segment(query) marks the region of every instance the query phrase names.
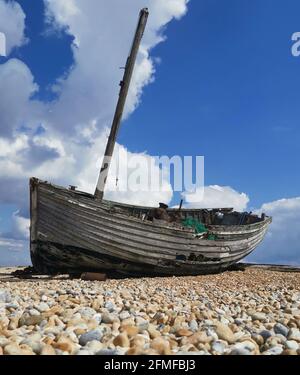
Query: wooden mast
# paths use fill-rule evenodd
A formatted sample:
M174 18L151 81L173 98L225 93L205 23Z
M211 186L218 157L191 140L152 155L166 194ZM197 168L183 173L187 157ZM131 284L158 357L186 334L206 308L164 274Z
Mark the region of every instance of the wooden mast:
M96 189L94 195L96 199L101 200L103 199L104 190L112 157L117 136L129 88L140 44L146 25L149 13L147 8L145 8L140 11L139 19L129 57L128 57L123 78L123 79L120 83L121 88L120 90L119 97L114 117L103 160Z

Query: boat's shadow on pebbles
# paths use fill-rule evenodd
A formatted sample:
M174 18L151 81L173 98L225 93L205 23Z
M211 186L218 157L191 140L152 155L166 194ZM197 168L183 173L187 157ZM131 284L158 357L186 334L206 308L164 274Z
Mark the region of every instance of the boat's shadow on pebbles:
M74 280L74 279L90 281L102 281L116 279L130 279L153 278L157 277L162 278L171 276L166 276L162 275L158 276L148 275L134 275L129 278L127 274L123 276L117 273L104 274L98 273L81 272L69 274L42 274L34 269L34 267L30 266L25 268L19 267L14 269L10 268L4 268L0 273L0 281L22 281L20 280L34 281L65 280ZM295 267L283 265L255 264L249 263L236 263L228 268L227 270L220 273L215 273L210 275L217 275L234 272L244 272L249 269L262 269L271 271L286 272L300 272L300 267ZM179 277L194 277L198 275L191 275L192 276L176 276ZM204 275L199 275L200 276L206 276Z

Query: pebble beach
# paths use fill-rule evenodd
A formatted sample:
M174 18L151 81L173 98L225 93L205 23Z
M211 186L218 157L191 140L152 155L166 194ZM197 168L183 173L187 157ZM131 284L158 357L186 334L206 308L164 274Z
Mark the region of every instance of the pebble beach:
M98 281L84 281L80 279L55 279L20 280L0 278L0 355L190 355L300 355L300 272L281 272L255 268L250 268L243 271L229 271L221 274L190 277L150 278Z

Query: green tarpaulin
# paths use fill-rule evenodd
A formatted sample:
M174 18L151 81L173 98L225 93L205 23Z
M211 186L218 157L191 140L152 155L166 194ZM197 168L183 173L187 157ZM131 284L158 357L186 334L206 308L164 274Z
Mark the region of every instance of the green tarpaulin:
M181 222L186 227L194 228L196 234L207 233L208 231L208 230L204 224L195 219L191 218L187 218ZM216 236L212 234L209 234L207 239L210 240L215 240L216 238Z

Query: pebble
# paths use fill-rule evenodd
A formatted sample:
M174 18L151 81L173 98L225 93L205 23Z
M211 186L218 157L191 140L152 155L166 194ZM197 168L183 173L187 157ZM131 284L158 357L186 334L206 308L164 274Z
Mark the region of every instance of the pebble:
M298 350L299 349L299 345L296 341L292 340L287 340L285 343L285 347L288 349L294 350Z
M20 344L24 344L30 347L36 354L40 354L41 351L43 346L41 342L41 335L37 334L35 338L34 335L32 335L27 338L26 338L20 342Z
M251 316L252 320L255 321L255 320L262 321L266 321L266 314L261 312L257 312L252 315Z
M116 308L115 304L110 301L105 304L105 308L110 312L114 312L116 309Z
M194 319L189 323L189 329L194 332L198 331L198 327L199 329L197 321Z
M7 303L11 302L11 295L9 291L2 289L0 289L0 303Z
M274 346L266 351L265 351L261 354L266 355L280 355L283 351L283 347L278 345L279 346Z
M170 354L170 346L169 342L165 339L161 337L157 337L151 342L150 347L155 350L158 354L162 355L166 355Z
M102 315L99 313L98 313L94 315L93 318L98 324L100 324L102 320Z
M103 349L104 344L98 341L94 340L89 342L88 343L83 349L80 350L88 350L88 352L94 354L102 349Z
M79 339L79 344L82 346L84 346L91 341L95 340L99 341L102 339L103 335L103 331L99 329L95 329L81 335Z
M226 347L224 343L219 341L216 341L212 343L211 346L212 351L218 354L223 354L226 348Z
M2 338L0 335L0 347L2 347L2 348L9 344L9 342L10 342L8 338L2 336Z
M255 349L255 345L252 342L246 341L242 342L240 342L235 344L232 348L233 351L237 353L239 352L242 353L247 353L247 355L249 355L253 354ZM238 354L236 355L240 355L242 354ZM233 354L232 351L231 354Z
M26 313L24 314L23 314L19 320L19 325L22 326L30 326L37 325L41 323L43 319L43 316L39 314L40 315L30 315Z
M68 352L69 354L73 354L76 350L77 347L75 343L69 338L65 336L61 336L58 340L57 342L53 343L53 347L56 349L58 349L64 352Z
M260 331L260 336L264 338L263 339L266 341L269 337L272 337L272 332L267 330L264 330Z
M122 332L126 333L126 335L130 338L131 338L135 336L139 333L139 328L135 326L127 325L129 326L123 326L122 328Z
M193 335L193 332L189 330L184 328L179 328L181 329L178 329L176 333L178 337L179 336L184 337L188 337Z
M77 351L76 355L91 355L91 354L88 350L82 349L81 349Z
M40 312L42 313L49 310L50 309L48 304L44 302L42 302L36 306L36 309Z
M251 352L243 348L237 348L235 347L231 349L229 353L231 355L251 355Z
M132 295L129 290L124 290L126 289L122 290L120 294L122 298L127 299L125 300L130 300L132 299Z
M124 348L128 348L130 346L130 342L128 337L126 333L121 333L123 334L119 334L113 341L113 343L115 346L119 346Z
M293 340L299 342L300 342L300 333L299 329L295 328L291 328L288 335L288 340Z
M235 337L232 331L228 326L223 324L224 323L216 323L216 327L215 329L216 333L220 339L224 340L232 344L233 343L235 342Z
M40 314L40 312L36 309L30 309L29 312L30 315L33 316L39 316Z
M297 351L295 350L290 349L286 349L282 351L281 355L298 355Z
M206 332L202 332L201 331L194 333L192 336L188 337L188 342L194 345L199 344L197 343L207 344L205 343L209 343L214 339L210 336L208 336Z
M89 318L93 318L97 313L93 308L87 307L85 307L80 309L79 308L78 312L82 317Z
M215 340L215 341L219 339L218 335L217 334L213 329L209 327L209 329L208 327L206 331L207 335L212 339L210 340Z
M254 341L259 345L257 346L261 346L263 345L265 340L264 339L262 336L263 335L258 334L254 334L251 336Z
M128 311L122 311L119 315L120 320L124 320L130 318L131 315L130 314Z
M55 349L52 346L48 345L44 345L40 353L40 355L56 355Z
M135 322L137 326L139 326L140 329L144 330L148 328L149 326L149 321L139 316L138 316L135 318Z
M156 329L156 328L152 326L153 327L149 327L148 330L149 335L151 339L155 339L157 337L161 336L161 335L160 331Z
M287 337L289 332L289 328L280 323L276 323L273 328L275 333L280 334L286 337Z
M20 345L20 346L16 343L12 343L5 346L3 351L4 355L34 355L34 354L31 348L26 345Z
M118 316L114 314L104 312L102 315L102 319L103 323L109 324L119 320Z

